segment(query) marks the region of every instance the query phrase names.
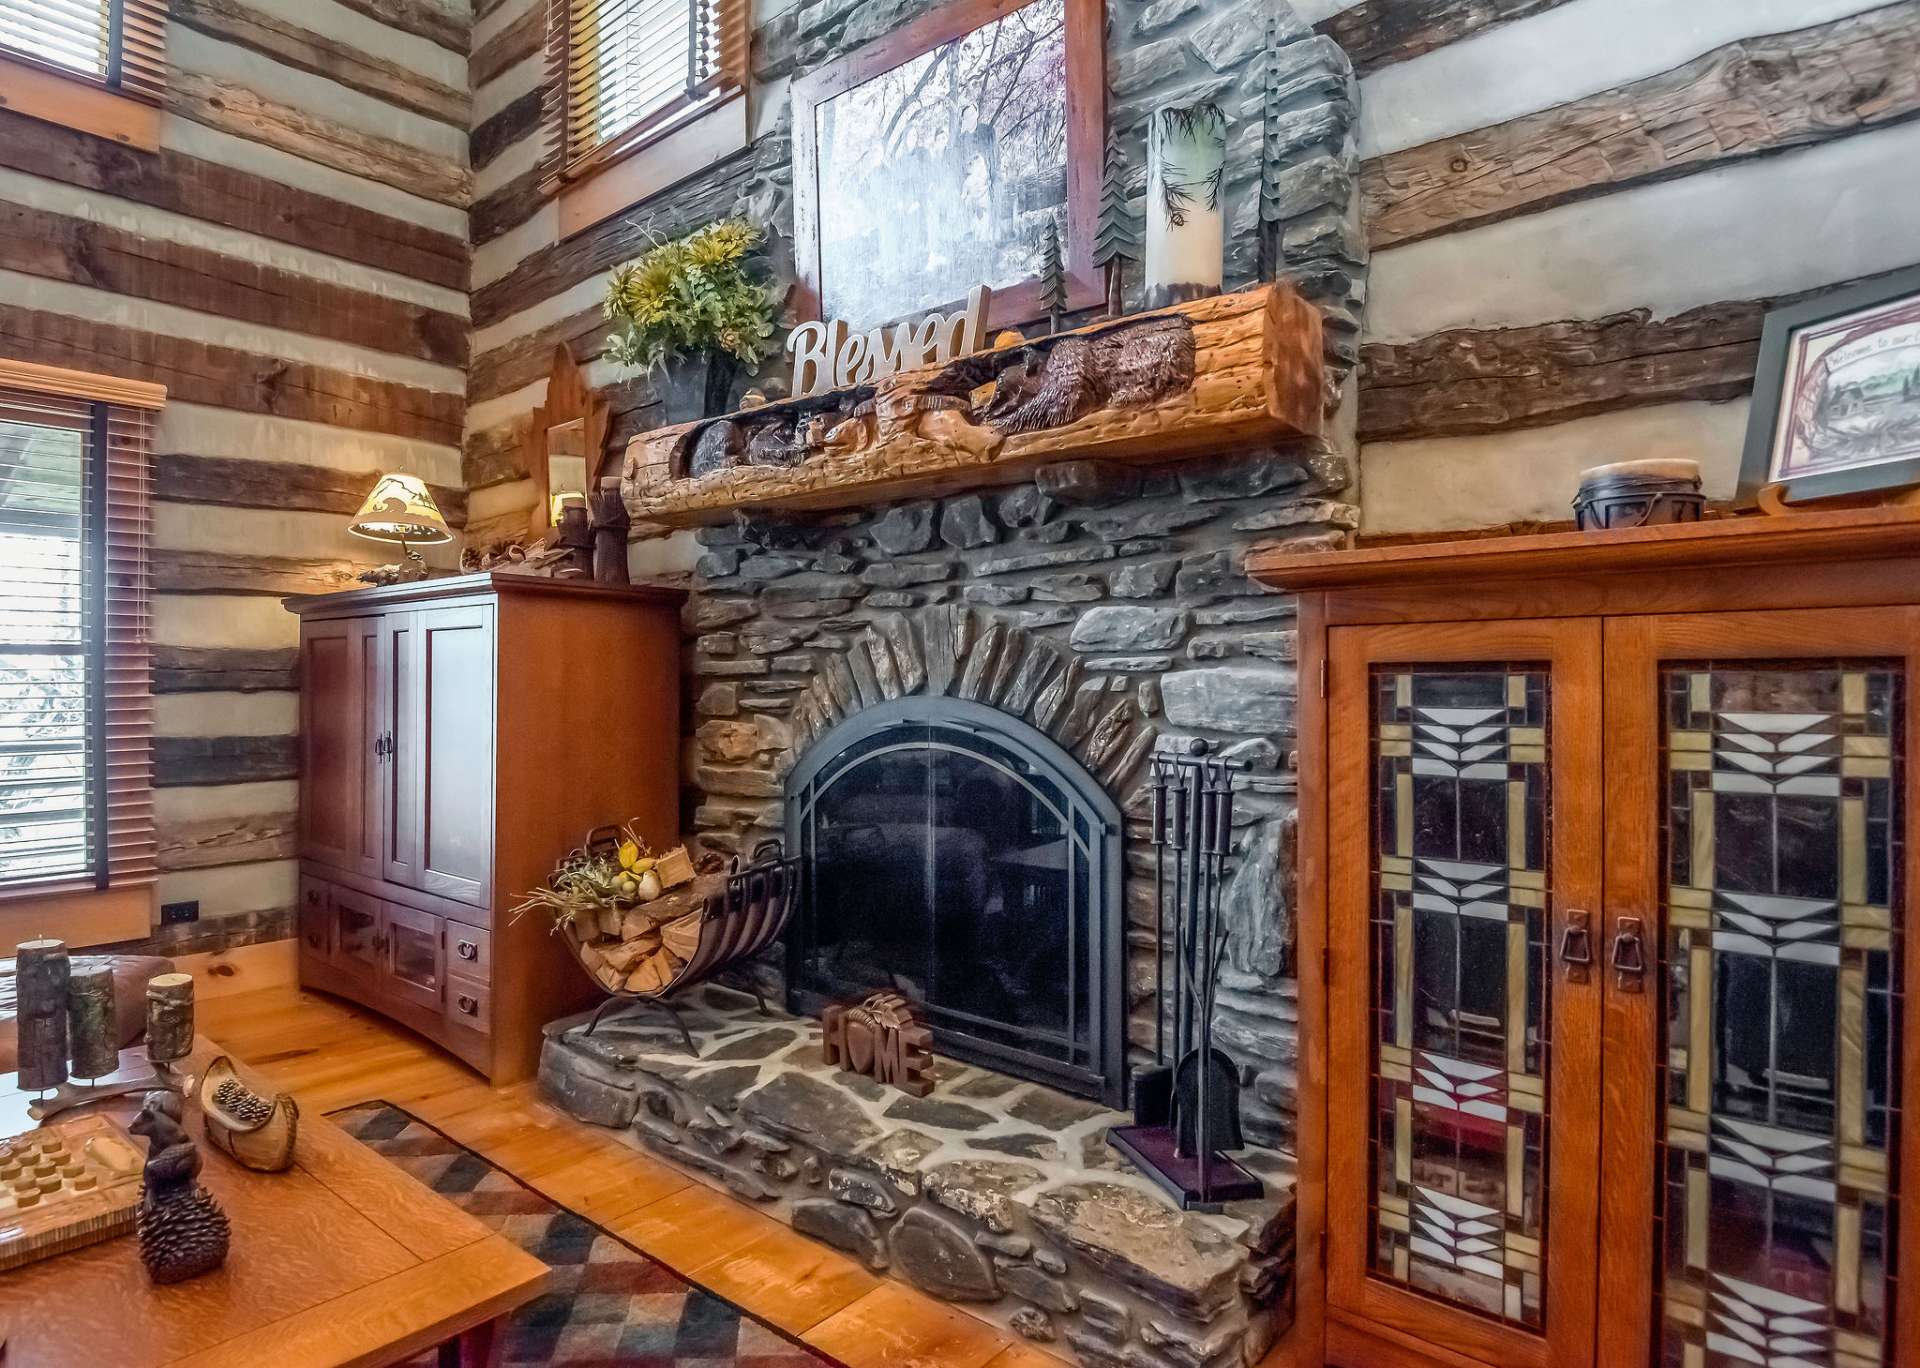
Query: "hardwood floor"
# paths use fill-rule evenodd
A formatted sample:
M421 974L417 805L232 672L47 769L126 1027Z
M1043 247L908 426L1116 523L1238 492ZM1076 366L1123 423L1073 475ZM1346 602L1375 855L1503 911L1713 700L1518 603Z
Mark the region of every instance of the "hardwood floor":
M557 1201L592 1218L684 1275L856 1368L1057 1368L1058 1360L983 1320L867 1271L863 1266L669 1167L544 1104L531 1083L498 1089L426 1041L342 1002L287 986L201 997L199 1029L297 1095L303 1108L323 1112L370 1100L385 1100L411 1111Z

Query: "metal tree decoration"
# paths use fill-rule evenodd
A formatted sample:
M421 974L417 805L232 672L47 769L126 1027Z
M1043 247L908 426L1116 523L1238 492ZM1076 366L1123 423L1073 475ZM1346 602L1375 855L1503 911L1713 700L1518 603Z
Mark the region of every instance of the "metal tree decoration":
M1101 203L1092 257L1094 265L1103 271L1109 318L1122 315L1126 268L1130 264L1138 264L1143 257L1142 229L1139 219L1132 213L1126 190L1127 168L1126 159L1116 136L1109 132L1106 148Z
M1278 179L1285 167L1283 158L1284 146L1278 127L1282 101L1281 88L1280 35L1276 24L1269 20L1264 65L1263 94L1263 128L1258 220L1258 253L1257 270L1260 280L1274 280L1279 273L1280 211Z
M1056 333L1062 330L1067 299L1067 286L1057 222L1049 216L1039 238L1038 245L1039 259L1037 273L1041 287L1040 301L1047 313L1050 332Z

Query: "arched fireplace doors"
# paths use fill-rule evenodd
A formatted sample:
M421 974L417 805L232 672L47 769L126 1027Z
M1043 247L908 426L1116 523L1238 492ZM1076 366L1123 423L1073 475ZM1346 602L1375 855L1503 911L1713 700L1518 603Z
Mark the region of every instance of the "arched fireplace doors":
M923 1005L941 1052L1120 1106L1125 1099L1125 938L1122 911L1122 830L1120 809L1076 760L1042 733L1009 714L964 699L907 697L870 707L819 737L787 780L787 845L800 862L804 898L788 938L788 1005L806 1015L879 989L896 989Z

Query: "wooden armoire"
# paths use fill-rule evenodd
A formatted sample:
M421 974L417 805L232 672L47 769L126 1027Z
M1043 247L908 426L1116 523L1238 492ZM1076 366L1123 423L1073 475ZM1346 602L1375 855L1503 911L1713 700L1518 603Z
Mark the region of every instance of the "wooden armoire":
M1920 1094L1920 1050L1904 1028L1920 965L1905 949L1905 908L1920 862L1907 759L1920 725L1920 517L1866 509L1594 533L1489 538L1307 555L1254 552L1249 572L1300 596L1300 1263L1295 1362L1361 1368L1736 1368L1885 1368L1920 1363L1920 1287L1901 1274L1920 1260L1920 1199L1906 1201L1904 1177L1920 1164L1920 1126L1904 1123L1904 1097Z
M302 984L354 999L431 1038L500 1084L530 1076L537 1063L543 1023L600 998L543 915L510 916L510 910L596 825L634 821L649 844L664 849L678 840L679 592L656 588L617 588L504 573L481 573L285 601L301 620L300 972Z

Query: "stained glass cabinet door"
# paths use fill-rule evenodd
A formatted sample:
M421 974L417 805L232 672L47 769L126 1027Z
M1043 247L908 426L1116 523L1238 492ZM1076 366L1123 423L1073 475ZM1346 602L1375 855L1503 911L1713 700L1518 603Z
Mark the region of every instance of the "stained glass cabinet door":
M1593 1361L1601 1004L1593 921L1600 904L1600 624L1587 621L1352 627L1330 633L1329 918L1328 1313L1418 1349L1441 1348L1488 1364L1573 1368Z
M1907 992L1915 983L1904 939L1914 864L1908 769L1920 620L1910 608L1619 618L1606 624L1607 820L1605 1128L1601 1284L1624 1294L1599 1326L1602 1363L1645 1368L1887 1368L1920 1360L1912 1335L1915 1289L1902 1287L1900 1248L1913 1249L1914 1205L1901 1193L1902 1098L1916 1080L1901 1048Z

